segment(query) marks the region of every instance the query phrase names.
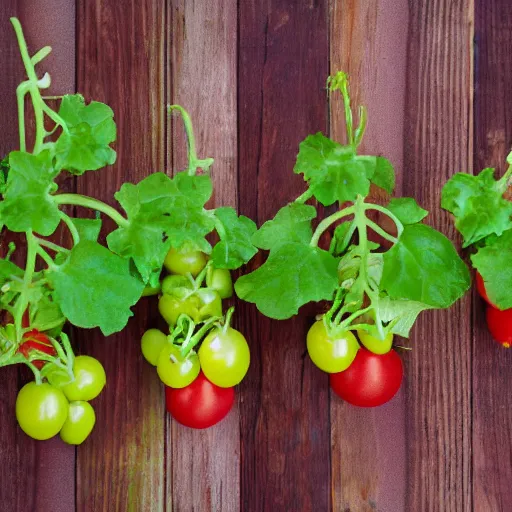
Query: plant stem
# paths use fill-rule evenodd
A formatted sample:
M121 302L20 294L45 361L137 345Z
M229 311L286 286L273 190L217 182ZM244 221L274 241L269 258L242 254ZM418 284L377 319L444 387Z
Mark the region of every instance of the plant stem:
M395 244L398 242L398 239L393 236L389 234L374 222L368 219L367 218L366 225L369 227L378 234L385 239Z
M213 163L214 161L212 158L198 159L196 151L196 144L191 119L187 111L179 105L169 105L168 110L170 115L174 109L175 110L179 111L182 117L185 129L188 149L188 165L186 172L191 176L195 175L198 167L199 168L206 172Z
M226 313L222 330L223 334L226 334L228 329L230 328L230 325L234 311L235 307L230 307Z
M182 346L181 351L181 355L184 359L190 352L202 339L208 331L212 328L212 324L220 320L220 317L212 317L207 320L201 328Z
M37 241L38 245L45 247L56 252L69 252L69 250L59 245L41 238L34 236L34 239Z
M317 227L310 242L310 246L317 247L320 238L323 233L335 222L346 216L354 214L356 210L356 206L351 206L346 208L331 215L323 220Z
M374 204L366 204L365 207L366 210L375 210L380 212L384 214L390 218L395 224L397 228L397 238L401 238L400 237L403 231L404 227L402 223L394 214L384 207Z
M313 193L311 189L309 187L306 191L297 198L296 198L294 202L303 204L313 196Z
M55 267L55 264L53 260L47 252L38 244L37 248L36 249L37 254L42 258L49 268L51 268Z
M73 244L76 245L80 242L80 237L77 229L71 218L68 215L61 211L59 211L59 215L62 221L65 223L69 230L71 234L73 240Z
M70 194L61 194L52 196L56 204L63 205L74 205L89 208L103 213L112 219L118 226L126 228L130 225L129 221L120 214L117 210L103 202L96 199L78 194L68 193Z

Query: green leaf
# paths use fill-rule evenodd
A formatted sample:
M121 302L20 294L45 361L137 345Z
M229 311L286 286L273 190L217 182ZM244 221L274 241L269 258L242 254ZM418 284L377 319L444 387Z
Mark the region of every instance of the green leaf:
M296 314L301 306L311 301L319 301L325 299L331 299L338 283L337 270L337 259L324 250L295 242L291 242L282 245L271 251L267 261L259 268L253 272L239 278L234 287L239 298L255 304L260 312L269 317L277 319L286 319Z
M57 302L53 298L52 294L49 290L45 290L38 298L38 299L30 304L30 326L41 331L47 331L50 327L57 328L62 326L65 321L64 317Z
M257 230L256 224L250 219L244 216L239 217L234 209L230 207L222 207L215 210L215 215L218 221L220 230L219 232L220 240L213 249L211 256L215 268L236 269L249 261L258 251L251 241L251 237Z
M0 161L0 194L4 195L6 188L7 180L9 169L9 157L7 156Z
M6 259L0 259L0 286L3 286L6 282L10 281L14 278L23 278L24 272L22 269L12 262Z
M483 170L476 176L460 173L455 174L443 187L442 194L441 206L452 213L455 217L455 226L464 238L463 248L492 234L500 235L505 231L511 228L512 203L502 198L506 187L506 183L494 180L494 169L488 168Z
M311 240L313 232L312 233L311 220L317 216L316 210L313 206L297 203L290 203L279 210L273 219L264 223L252 237L252 243L257 247L267 250L273 249L284 243L293 242L308 244Z
M419 222L428 215L428 211L420 207L417 203L414 198L404 197L400 198L392 198L386 208L398 218L402 224L406 225L410 224L414 224Z
M93 219L83 218L72 218L71 220L77 229L81 241L84 240L97 241L101 230L102 222L100 218Z
M129 261L114 254L96 242L88 241L81 241L72 249L66 262L60 266L47 271L47 277L49 282L54 289L54 298L64 314L72 324L84 328L100 327L104 335L108 335L123 329L132 313L130 308L138 301L145 285L130 274Z
M204 209L204 205L211 195L212 189L211 179L208 175L190 176L181 172L173 179L162 173L154 173L137 184L125 183L115 195L116 198L127 213L128 226L121 226L107 236L108 247L114 252L126 258L132 258L144 282L152 280L160 272L166 255L171 247L180 248L186 243L209 254L211 247L204 237L214 229L214 217Z
M10 231L21 232L31 230L44 236L49 236L54 232L60 222L59 211L50 194L56 190L54 179L58 173L53 167L49 151L43 151L37 155L16 151L10 154L9 159L10 167L4 199L0 204L0 224L5 224Z
M373 184L383 189L390 194L393 193L395 185L395 174L393 166L389 160L383 157L377 156L361 156L356 157L358 161L362 162L365 166L368 179L370 179Z
M493 237L487 241L487 245L478 249L477 253L471 256L471 260L474 266L481 275L485 283L486 292L491 302L496 305L501 309L507 309L512 308L512 230L508 230L498 237Z
M343 146L329 139L320 133L308 136L300 145L296 163L294 169L294 173L302 173L314 194L315 198L325 206L329 206L337 201L341 203L348 201L355 201L357 195L368 196L370 183L367 173L367 167L361 158L355 155L352 146Z
M335 229L333 235L334 241L334 254L339 255L345 252L350 243L350 239L348 240L344 240L353 224L353 221L344 221L338 225Z
M387 291L391 299L406 299L423 303L431 307L444 308L448 307L463 295L470 285L470 277L468 269L457 253L451 242L442 234L429 226L422 224L406 225L398 242L391 249L384 253L384 267L381 282L381 290Z
M59 111L59 115L65 122L68 129L63 131L55 145L55 154L58 170L65 169L74 174L80 175L89 170L95 170L114 163L116 159L116 153L109 145L116 140L116 127L113 117L113 112L110 107L102 103L94 101L86 106L83 96L79 94L64 96Z
M419 313L433 307L419 302L408 300L394 300L387 296L379 300L378 305L378 310L382 321L386 323L391 323L392 325L390 332L406 338L409 337L409 333L416 320Z

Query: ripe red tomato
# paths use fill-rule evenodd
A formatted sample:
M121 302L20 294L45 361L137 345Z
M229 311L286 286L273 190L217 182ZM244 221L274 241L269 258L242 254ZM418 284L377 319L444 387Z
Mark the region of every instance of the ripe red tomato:
M373 407L381 405L387 402L396 394L400 387L403 375L403 367L402 362L396 351L392 350L382 355L376 354L362 347L358 352L351 366L342 372L330 374L330 384L335 393L350 404L362 407Z
M483 279L479 272L476 272L476 287L479 294L489 305L495 308L497 308L498 307L489 300L485 287L485 284Z
M28 332L23 336L24 342L18 347L18 352L28 359L30 354L34 350L38 350L52 356L56 356L57 353L54 347L46 335L35 329ZM46 361L37 360L32 361L32 362L36 368L41 369L44 365Z
M226 416L233 406L235 395L234 388L222 388L210 382L201 371L197 378L189 385L183 388L174 388L166 387L166 404L168 412L172 415L175 420L184 425L192 428L201 429L207 428L214 425L222 420Z
M512 309L502 310L498 310L488 305L486 313L487 326L493 338L505 348L510 348L512 341Z

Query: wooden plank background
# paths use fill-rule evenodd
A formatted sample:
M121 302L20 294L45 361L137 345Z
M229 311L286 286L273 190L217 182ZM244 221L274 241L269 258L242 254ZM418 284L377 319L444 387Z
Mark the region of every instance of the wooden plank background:
M501 171L512 140L512 4L506 0L238 0L166 0L4 0L0 8L0 53L4 71L0 76L0 108L4 122L0 146L1 156L18 145L15 118L15 86L24 76L8 17L20 16L32 51L47 43L55 47L47 67L53 77L52 94L79 91L113 106L118 127L118 160L113 169L89 174L65 186L114 204L113 195L123 181L138 181L154 170L177 171L184 165L183 128L180 120L166 117L166 105L177 101L189 109L196 124L199 154L214 157L215 205L232 205L261 224L304 189L302 179L291 172L298 144L308 133L321 130L343 140L341 103L326 101L325 80L329 72L344 69L350 73L354 102L368 105L369 123L363 150L390 157L397 170L397 192L413 196L433 213L428 221L461 246L450 217L439 209L440 187L452 173L495 166ZM18 429L14 416L15 397L27 374L16 369L2 369L0 376L0 510L21 512L120 511L309 512L425 512L509 512L512 508L512 399L506 384L512 376L511 352L498 347L486 332L482 300L470 293L449 311L422 313L409 344L414 350L402 354L407 367L403 389L391 403L374 410L354 409L329 394L327 377L315 368L305 354L305 334L315 312L310 308L293 320L278 322L263 318L252 305L238 304L236 321L251 343L252 365L238 392L238 404L224 422L201 433L180 427L165 414L163 390L154 370L142 360L138 342L143 331L159 321L154 299L142 300L126 330L105 340L98 331L74 331L76 350L97 356L107 368L108 386L95 403L99 423L87 443L75 449L55 440L34 443Z

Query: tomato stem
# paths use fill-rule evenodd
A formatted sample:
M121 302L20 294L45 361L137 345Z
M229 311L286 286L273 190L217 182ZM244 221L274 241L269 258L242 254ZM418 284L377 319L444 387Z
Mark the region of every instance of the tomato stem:
M305 192L295 199L294 203L299 203L303 204L304 203L308 200L314 195L312 190L309 187Z
M225 315L223 323L223 329L222 327L223 334L226 334L228 329L229 329L232 318L235 309L232 305L228 310Z
M401 237L404 227L401 221L390 211L384 207L374 204L370 204L368 203L364 205L366 210L373 210L378 211L384 214L390 218L395 224L397 228L397 239Z
M212 327L213 323L218 321L221 319L218 317L212 317L207 320L199 330L192 336L188 340L188 336L181 349L181 355L184 359L190 352L202 339L206 334ZM191 324L195 327L193 323Z
M339 220L344 217L354 214L357 208L353 205L348 207L329 216L319 223L314 233L309 246L317 247L320 238L323 233L335 222Z
M395 244L399 241L397 238L389 234L374 222L368 219L366 221L366 225L383 238Z

